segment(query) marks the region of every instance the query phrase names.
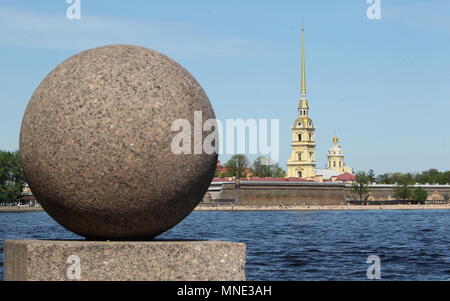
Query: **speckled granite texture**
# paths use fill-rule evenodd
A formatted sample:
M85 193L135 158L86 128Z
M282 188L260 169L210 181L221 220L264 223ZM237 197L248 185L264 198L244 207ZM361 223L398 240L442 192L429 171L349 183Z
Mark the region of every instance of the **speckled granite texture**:
M164 241L142 242L100 242L78 241L48 241L26 240L7 240L4 245L5 258L4 277L5 281L65 281L69 280L92 281L224 281L245 281L245 263L246 249L245 244L240 243L205 241L194 241L172 242ZM79 267L73 267L74 261L68 260L71 255L79 256Z
M177 133L171 131L172 122L177 119L186 119L193 125L194 111L202 111L203 121L216 117L206 94L194 78L181 66L169 58L146 48L128 45L112 45L85 51L68 59L59 65L44 79L30 100L23 119L20 138L20 149L23 168L32 192L49 215L70 231L89 238L152 238L174 226L187 216L197 205L205 193L213 177L217 159L217 154L176 155L171 152L171 140ZM211 133L205 131L203 138Z

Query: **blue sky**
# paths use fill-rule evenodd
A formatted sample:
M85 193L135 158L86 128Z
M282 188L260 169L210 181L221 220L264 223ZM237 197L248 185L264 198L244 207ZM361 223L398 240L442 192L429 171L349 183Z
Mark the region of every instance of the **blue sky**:
M337 1L324 0L308 1L264 1L260 0L220 1L193 0L189 1L131 1L81 0L82 19L70 21L66 17L66 0L31 1L27 0L0 0L0 76L1 128L0 149L17 150L20 125L26 105L34 90L49 71L65 59L83 50L107 44L126 43L149 47L170 56L187 68L199 81L210 98L218 118L266 118L280 119L280 162L283 168L290 153L290 128L295 118L299 95L300 35L299 31L301 16L305 18L308 84L310 112L316 126L318 168L324 166L335 128L341 138L348 165L358 170L374 169L378 173L393 171L413 172L433 168L450 171L450 1L407 1L381 0L382 20L370 20L366 18L367 0ZM222 156L224 162L230 156Z

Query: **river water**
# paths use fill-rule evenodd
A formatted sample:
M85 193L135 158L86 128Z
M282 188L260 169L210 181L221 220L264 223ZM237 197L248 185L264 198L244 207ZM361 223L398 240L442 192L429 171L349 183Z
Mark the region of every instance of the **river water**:
M226 212L218 211L194 212L181 223L157 238L179 240L218 240L242 242L247 243L247 259L246 272L248 280L367 280L367 269L372 265L366 261L370 255L378 255L381 261L381 280L450 280L450 210L385 210L381 211L337 211L291 212L286 211L250 212L240 211ZM3 276L3 239L81 239L78 236L64 229L55 222L44 212L30 212L28 213L0 213L0 280Z

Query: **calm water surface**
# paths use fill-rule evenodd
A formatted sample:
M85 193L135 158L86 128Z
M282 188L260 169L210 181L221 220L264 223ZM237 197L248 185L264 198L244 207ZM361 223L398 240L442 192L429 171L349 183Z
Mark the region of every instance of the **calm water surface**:
M369 255L379 255L382 262L382 280L450 280L450 211L443 210L423 211L402 211L369 211L267 212L193 212L186 220L158 238L165 239L220 240L242 242L247 243L247 280L367 280L366 271L369 266L366 262ZM29 213L0 213L0 280L3 276L3 239L81 239L57 224L45 212L31 212Z

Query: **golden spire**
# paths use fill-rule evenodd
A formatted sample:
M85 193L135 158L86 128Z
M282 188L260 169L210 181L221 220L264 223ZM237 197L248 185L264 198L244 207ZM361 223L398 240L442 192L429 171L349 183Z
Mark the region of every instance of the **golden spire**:
M309 107L306 94L306 77L305 56L305 51L304 34L303 17L302 20L302 26L301 30L302 34L302 44L301 49L302 47L301 64L301 95L299 105L299 115L309 116L308 115L308 111Z
M303 17L302 20L302 30L301 28L302 36L302 48L301 67L301 92L302 98L306 98L306 75L305 56L305 49L304 34L304 30Z

